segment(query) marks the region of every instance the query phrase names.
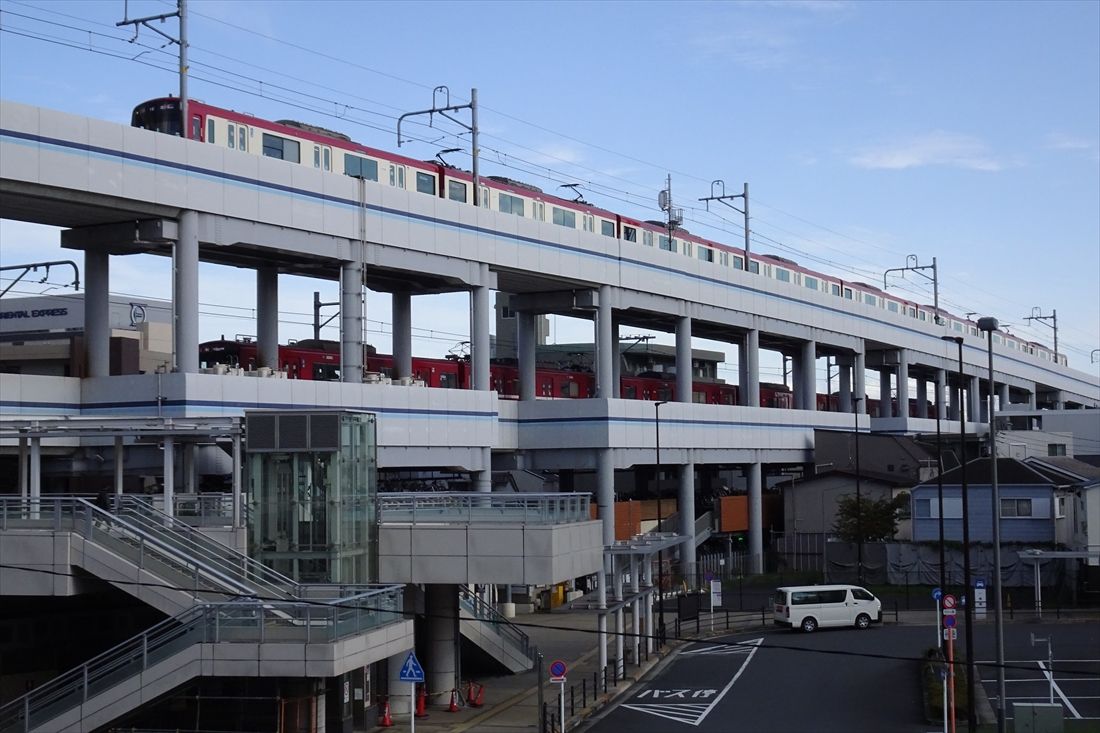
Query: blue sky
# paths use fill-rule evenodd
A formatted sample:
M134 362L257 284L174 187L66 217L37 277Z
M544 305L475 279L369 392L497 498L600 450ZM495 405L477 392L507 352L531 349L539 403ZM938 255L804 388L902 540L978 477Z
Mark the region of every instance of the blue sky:
M925 265L939 258L941 303L953 312L996 316L1018 335L1052 343L1050 328L1023 320L1034 308L1058 312L1060 346L1077 369L1096 372L1089 359L1100 339L1100 2L961 2L547 3L231 2L190 0L191 95L211 103L272 118L295 118L338 129L367 144L395 150L395 116L431 105L431 88L446 83L458 102L477 86L482 107L482 169L553 189L562 182L582 182L585 199L613 210L657 219L654 200L668 172L689 230L732 243L741 243L740 216L698 203L718 177L733 191L750 182L755 251L778 253L814 269L881 285L884 269L903 266L911 253ZM114 27L123 16L122 0L70 2L0 0L0 97L125 123L136 102L178 90L171 48L148 29L128 44L132 31ZM255 297L232 269L204 267L202 336L255 332L248 318ZM416 354L441 355L469 332L459 295L415 301ZM0 264L64 257L55 230L0 222ZM169 292L166 261L114 257L112 290L162 297ZM334 301L334 284L283 279L281 338L307 337L313 289ZM461 144L446 124L401 151L422 158ZM389 307L384 297L370 299L371 341L388 351ZM589 338L589 326L559 318L554 331L559 341ZM913 277L890 285L920 302L931 302L931 288ZM130 17L173 11L174 2L130 0ZM174 36L174 20L160 27Z

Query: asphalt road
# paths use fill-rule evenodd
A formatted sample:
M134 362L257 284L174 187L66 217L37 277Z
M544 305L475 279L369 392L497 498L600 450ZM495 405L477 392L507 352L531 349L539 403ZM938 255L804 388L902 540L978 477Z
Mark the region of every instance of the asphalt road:
M589 733L669 733L695 731L715 733L812 732L877 733L887 730L899 733L921 733L936 728L923 720L917 658L936 641L930 627L875 627L865 631L850 629L823 629L809 635L781 630L724 637L715 641L692 643L655 675L635 686L627 696L584 729Z

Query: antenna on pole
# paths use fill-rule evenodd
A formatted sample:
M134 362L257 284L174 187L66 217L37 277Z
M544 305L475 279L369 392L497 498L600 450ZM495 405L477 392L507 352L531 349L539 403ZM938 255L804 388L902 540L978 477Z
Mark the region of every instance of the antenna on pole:
M1043 315L1040 307L1037 306L1032 308L1032 315L1024 319L1028 321L1037 320L1052 328L1054 335L1054 348L1055 362L1060 364L1058 346L1058 336L1057 313L1055 308L1050 315Z
M673 207L671 188L671 175L669 174L666 179L666 188L658 193L658 204L661 210L666 212L666 217L670 246L674 230L682 224L683 220L683 214L682 209Z
M707 204L707 208L709 212L709 202L713 200L722 203L744 215L744 237L745 271L750 272L758 271L758 265L757 270L753 270L751 262L749 200L748 182L743 183L743 194L726 194L724 180L718 179L711 182L711 196L699 199ZM742 198L744 202L744 209L739 208L730 203L732 199Z

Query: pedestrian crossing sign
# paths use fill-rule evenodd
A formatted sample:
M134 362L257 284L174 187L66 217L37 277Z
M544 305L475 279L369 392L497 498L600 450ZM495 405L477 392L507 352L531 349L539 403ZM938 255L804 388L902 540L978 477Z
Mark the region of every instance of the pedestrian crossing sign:
M410 650L401 668L399 675L399 681L404 682L425 682L425 673L413 650Z

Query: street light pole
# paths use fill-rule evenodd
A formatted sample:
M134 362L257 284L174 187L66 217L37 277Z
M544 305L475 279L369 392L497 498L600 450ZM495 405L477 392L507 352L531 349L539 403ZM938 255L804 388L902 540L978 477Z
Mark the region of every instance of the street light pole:
M964 339L960 336L941 336L942 340L958 344L958 390L956 394L958 398L960 422L960 466L963 560L963 590L966 600L964 605L965 623L965 642L967 661L967 712L968 728L972 733L977 730L976 708L974 703L975 687L974 637L973 595L970 590L971 579L970 543L966 457L965 402L962 395L964 379L963 344ZM941 504L941 528L943 521Z
M944 397L940 390L939 379L937 374L936 424L936 437L937 471L939 515L938 520L939 542L939 563L940 567L939 578L939 588L946 589L946 570L944 536L943 487L943 461L942 454L941 415L942 407L945 402Z
M993 536L993 562L994 566L993 585L996 606L994 610L997 674L999 697L997 727L999 733L1004 733L1006 724L1005 717L1006 686L1004 664L1003 616L1002 608L1000 529L1000 500L997 467L997 452L994 410L993 334L999 327L997 318L985 317L978 320L978 328L987 333L989 396L989 406L988 410L990 447Z
M860 445L858 421L859 406L864 397L853 397L853 404L854 428L856 487L856 520L857 542L857 581L859 585L863 585L863 544L862 521L861 486Z
M668 403L668 400L655 402L655 423L656 473L655 488L657 495L657 523L658 535L662 532L661 484L660 433L659 407ZM658 549L658 590L657 594L659 619L658 624L658 643L662 645L665 637L665 625L663 595L664 576L663 555L663 549Z

